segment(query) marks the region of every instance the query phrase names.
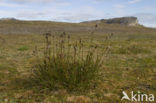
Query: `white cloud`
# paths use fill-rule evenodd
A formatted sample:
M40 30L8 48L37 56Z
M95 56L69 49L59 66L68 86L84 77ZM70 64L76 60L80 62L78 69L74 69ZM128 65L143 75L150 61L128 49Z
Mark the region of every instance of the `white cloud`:
M1 10L0 11L0 18L4 18L9 17L10 18L15 16L13 12L8 12Z
M113 6L116 8L119 9L123 9L127 6L121 4L117 4Z
M156 14L148 13L139 13L134 15L134 16L138 17L139 20L141 24L143 24L147 26L153 26L154 27L155 26L156 28Z
M124 16L125 12L126 5L122 4L116 4L113 6L114 8L115 13L119 16Z
M0 0L0 7L5 9L0 10L0 18L7 17L15 17L15 18L32 20L39 19L37 20L41 19L44 20L45 18L45 21L48 17L48 19L54 15L58 15L62 13L63 12L65 11L62 9L59 10L58 8L63 7L69 6L72 4L69 2L59 2L60 0L22 0L24 1L20 0L14 0L14 2L9 2L4 0ZM53 1L53 3L47 3L47 5L42 6L43 3L40 2L48 2L48 1L52 2ZM28 1L32 3L34 4L27 4ZM38 2L42 4L40 5L38 5ZM25 3L22 3L23 2Z
M111 17L111 15L107 13L104 13L104 11L98 10L94 8L90 7L86 7L76 8L72 10L60 9L56 7L49 7L49 8L47 7L42 10L38 11L29 9L28 11L28 9L24 10L16 11L16 17L18 18L31 20L35 18L35 19L40 20L49 20L60 21L77 22L89 20L100 19L107 18Z
M76 9L72 11L66 11L60 15L59 16L55 16L51 19L54 19L64 21L78 22L82 21L93 20L99 19L108 18L109 15L111 17L109 14L104 11L98 10L95 8L88 6L86 7L82 7L78 9Z
M129 1L129 4L133 4L143 1L141 0L133 0Z
M6 0L9 2L10 1L14 3L46 3L60 1L58 0L12 0L14 1L10 0Z
M45 12L38 12L30 10L23 10L19 12L18 12L16 16L19 18L24 18L31 19L36 18L37 19L41 17L43 17L47 15Z
M70 22L68 21L73 22L77 22L89 20L94 20L92 19L96 18L96 16L91 14L82 14L84 13L80 14L82 13L78 14L74 13L68 13L70 14L66 13L67 15L54 16L53 15L52 20L59 21L63 21Z
M0 1L0 7L9 7L13 8L20 7L24 7L25 5L16 4L4 2L2 1Z

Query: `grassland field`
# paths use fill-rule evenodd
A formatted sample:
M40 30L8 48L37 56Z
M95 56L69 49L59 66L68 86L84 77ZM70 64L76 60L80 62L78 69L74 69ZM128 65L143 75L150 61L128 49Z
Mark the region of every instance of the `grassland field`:
M94 28L94 24L72 24L64 23L34 22L4 21L0 23L0 86L0 103L66 103L67 98L73 96L82 96L87 97L91 99L91 103L95 103L92 101L99 101L97 103L122 103L121 99L123 90L128 92L133 91L140 91L144 93L152 93L156 95L156 29L152 29L143 27L129 27L125 26L113 25L99 24L97 29L93 35L90 35L90 33ZM40 51L44 50L45 41L43 33L50 32L55 35L59 35L60 33L64 31L71 36L71 43L81 38L85 43L86 49L90 42L91 37L93 39L93 43L97 44L99 49L103 46L109 45L109 51L106 55L102 70L100 71L103 78L99 79L97 87L86 92L69 92L63 89L54 91L43 90L36 86L31 83L32 82L30 78L31 76L33 63L35 59L34 54L35 46ZM112 38L108 40L105 40L105 37L113 32Z

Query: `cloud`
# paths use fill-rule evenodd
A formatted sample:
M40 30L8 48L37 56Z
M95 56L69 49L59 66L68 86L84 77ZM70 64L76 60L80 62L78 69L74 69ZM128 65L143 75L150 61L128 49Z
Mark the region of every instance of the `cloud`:
M127 6L121 4L117 4L113 6L116 8L119 9L123 9Z
M154 27L155 26L156 28L156 14L150 13L139 13L134 15L134 16L138 17L140 23L145 25L146 26L150 26Z
M67 1L59 0L12 0L14 1L10 0L0 0L0 7L6 7L10 8L11 7L15 9L19 7L21 7L21 9L24 9L24 7L31 7L31 8L35 7L42 8L46 8L50 6L55 6L56 8L56 6L60 7L67 6L71 6L72 3Z
M21 10L23 11L19 11L16 16L19 18L24 18L31 19L36 18L37 19L43 17L48 16L46 12L38 12L30 10Z
M78 14L72 13L74 14L70 13L68 15L64 15L56 16L52 17L52 20L56 21L60 21L71 22L77 22L89 20L94 20L92 19L96 18L96 16L91 14L82 14L84 13L80 14Z
M93 14L87 13L65 13L65 14L57 16L53 16L51 19L51 20L56 21L72 22L79 22L86 21L95 20L107 18L107 16L110 16L108 14L102 15L104 16L98 15L98 16Z
M11 1L13 0L6 0L9 2L10 1L14 3L46 3L59 1L61 0L17 0Z
M51 20L58 21L73 22L79 22L84 21L95 20L100 19L109 18L112 16L110 14L106 13L106 14L101 11L98 11L94 10L93 12L89 12L89 10L87 13L87 9L86 11L82 11L72 12L65 12L58 15L53 15L51 19Z
M6 7L13 8L20 7L24 7L24 5L17 4L5 2L0 0L0 7Z
M114 8L115 13L119 16L123 16L125 13L125 11L126 5L122 4L116 4L113 6Z
M142 1L143 0L132 0L127 3L131 4L134 4Z
M79 22L89 20L100 19L107 18L111 17L111 15L107 13L104 13L103 11L95 9L95 8L90 7L86 7L76 8L71 10L67 9L63 9L55 7L50 8L49 6L49 8L47 7L42 10L38 11L29 9L28 11L28 9L24 10L16 11L17 12L16 17L22 19L26 19L31 20L35 18L35 19L40 20L47 20L58 21L75 22Z

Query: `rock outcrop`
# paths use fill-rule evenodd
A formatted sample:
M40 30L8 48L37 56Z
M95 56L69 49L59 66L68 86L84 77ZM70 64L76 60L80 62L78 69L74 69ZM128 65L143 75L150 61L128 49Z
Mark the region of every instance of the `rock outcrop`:
M101 19L101 20L87 21L82 23L98 23L96 24L100 23L113 24L118 24L131 26L135 26L139 25L137 17L122 17L120 18L105 19Z
M135 17L121 17L123 18L118 18L110 19L106 20L106 23L109 24L121 24L125 25L134 26L138 25L138 19Z

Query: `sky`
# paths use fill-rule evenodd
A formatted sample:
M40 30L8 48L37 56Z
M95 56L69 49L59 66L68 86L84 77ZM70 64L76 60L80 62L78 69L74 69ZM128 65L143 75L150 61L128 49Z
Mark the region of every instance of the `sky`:
M74 22L78 22L92 20L101 19L105 19L117 17L130 16L134 16L138 17L139 23L146 26L151 27L156 27L156 0L0 0L0 18L13 18L25 20L44 20L53 21Z

